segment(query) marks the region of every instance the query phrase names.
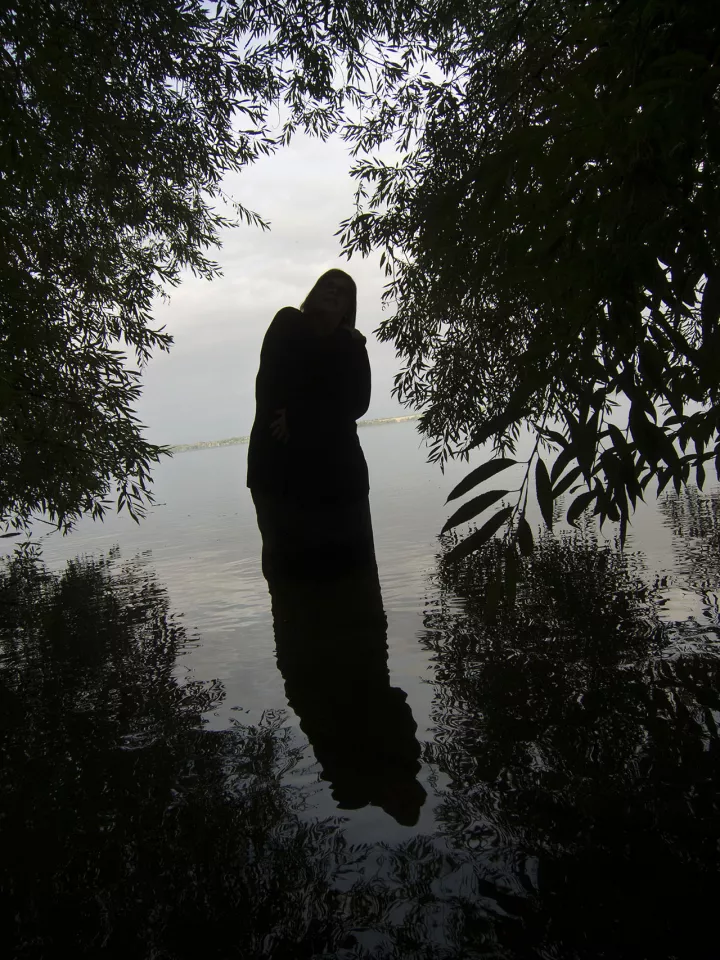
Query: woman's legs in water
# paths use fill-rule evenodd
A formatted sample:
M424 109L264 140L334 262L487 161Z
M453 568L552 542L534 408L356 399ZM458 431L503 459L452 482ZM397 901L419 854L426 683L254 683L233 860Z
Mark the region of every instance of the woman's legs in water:
M346 575L375 562L371 519L368 497L349 502L319 503L301 503L293 500L271 496L258 491L251 491L256 510L258 525L263 542L262 555L263 574L269 582L274 579L313 579Z

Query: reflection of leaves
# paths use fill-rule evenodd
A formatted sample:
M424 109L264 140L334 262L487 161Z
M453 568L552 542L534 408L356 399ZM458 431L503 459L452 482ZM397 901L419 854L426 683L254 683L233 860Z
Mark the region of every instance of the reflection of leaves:
M675 549L682 559L687 580L703 595L709 614L720 629L720 616L717 593L720 589L720 494L701 495L697 490L690 489L680 496L674 495L664 497L659 504L661 514L676 536Z
M224 696L220 685L176 680L176 658L188 637L169 611L165 592L138 566L131 564L113 573L110 561L72 561L61 575L51 574L32 557L19 557L0 575L0 596L4 614L0 642L0 723L5 814L0 830L4 854L0 885L17 913L18 937L67 945L75 955L95 955L96 939L135 955L196 948L208 922L222 941L259 938L250 918L244 936L235 929L236 919L260 909L282 922L285 910L273 901L279 891L260 896L270 877L310 891L325 878L305 854L303 828L293 824L289 797L274 778L275 767L292 758L289 741L276 723L213 734L202 733L202 716ZM65 917L59 927L53 904L44 903L48 884ZM35 849L32 869L14 870ZM233 885L218 883L224 871L237 877ZM264 851L265 861L248 856L252 849ZM7 803L12 796L23 796L23 805ZM286 922L295 922L290 907Z
M719 888L716 825L720 811L715 786L720 776L720 741L713 713L720 709L720 657L711 650L683 654L685 634L697 627L663 626L654 604L655 594L638 574L637 560L588 536L540 537L530 558L515 558L516 599L509 600L504 547L496 542L458 564L440 564L440 602L427 609L426 642L434 651L438 680L434 718L438 734L426 754L451 780L439 817L459 843L471 843L507 871L508 884L528 882L542 924L526 955L637 956L634 944L644 940L648 951L690 958L706 941ZM716 514L694 505L690 523L716 532ZM536 879L521 878L518 863L538 863ZM496 616L487 611L497 603L498 582L502 599ZM642 916L638 916L638 889L642 889Z
M509 518L512 512L513 507L506 507L499 511L480 528L461 541L445 555L447 561L454 561L462 559L475 550L486 544Z
M477 957L476 944L495 944L517 905L494 888L498 872L474 861L471 852L420 838L397 847L347 844L337 821L311 819L304 790L283 783L302 755L278 711L255 726L236 724L220 733L203 731L202 716L224 696L220 684L178 681L175 665L188 635L170 611L165 591L142 565L78 559L55 575L26 550L0 571L0 744L2 796L0 886L3 944L9 955L37 959L63 953L78 957L113 956L290 958L350 955L370 958L378 955L363 936L382 940L387 958L445 958L451 948L458 956ZM434 928L440 912L448 919L443 929ZM505 918L495 916L501 901Z
M224 955L240 942L256 955L264 943L301 942L309 933L303 903L330 898L325 858L338 839L328 825L305 826L295 819L291 794L277 780L277 770L295 763L295 749L278 721L211 734L202 731L202 716L224 696L220 685L176 680L176 657L188 637L168 609L166 593L134 563L114 572L109 561L73 561L62 574L52 574L29 556L11 562L0 576L0 594L4 615L0 641L0 748L3 758L4 818L0 825L3 859L0 882L7 903L17 914L17 936L25 940L53 944L53 953L65 943L74 955L95 956L99 937L110 952L188 956L204 953L208 928ZM16 870L30 856L31 869ZM53 902L46 903L46 889L53 889ZM23 796L22 805L9 802L13 796Z

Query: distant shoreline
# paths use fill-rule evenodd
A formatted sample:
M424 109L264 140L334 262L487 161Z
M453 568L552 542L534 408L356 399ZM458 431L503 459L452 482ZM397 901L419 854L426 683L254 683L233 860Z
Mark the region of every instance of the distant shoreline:
M178 453L196 450L238 445L247 443L249 440L249 436L237 436L218 440L204 441L188 444L171 445L169 448L171 453ZM380 418L368 420L358 421L358 427L364 427L409 421L419 419L420 414L412 414L396 417Z

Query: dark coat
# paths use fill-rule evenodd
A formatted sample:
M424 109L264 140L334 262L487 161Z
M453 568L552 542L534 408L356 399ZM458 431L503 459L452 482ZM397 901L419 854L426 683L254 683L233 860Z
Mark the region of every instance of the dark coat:
M371 388L369 360L364 342L342 328L327 336L314 336L308 331L306 318L295 308L285 307L275 316L264 338L256 384L256 414L250 438L247 483L253 491L302 503L348 502L367 496L369 488L367 466L358 440L356 421L368 410ZM273 438L270 427L280 408L286 408L289 440L285 442Z

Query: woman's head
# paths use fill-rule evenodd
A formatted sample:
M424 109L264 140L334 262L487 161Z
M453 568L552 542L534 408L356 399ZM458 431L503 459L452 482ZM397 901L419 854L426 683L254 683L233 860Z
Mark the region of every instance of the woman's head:
M300 308L306 314L319 316L328 321L333 329L338 325L343 324L354 327L356 322L357 302L357 291L355 282L348 274L339 269L331 269L322 275L317 281Z

